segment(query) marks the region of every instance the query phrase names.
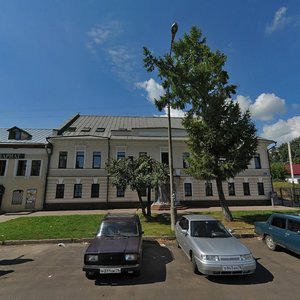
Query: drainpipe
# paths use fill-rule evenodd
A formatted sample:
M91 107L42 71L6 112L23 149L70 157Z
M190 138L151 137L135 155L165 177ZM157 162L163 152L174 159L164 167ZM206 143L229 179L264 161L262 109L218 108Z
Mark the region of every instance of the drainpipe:
M50 163L53 150L53 145L50 141L49 143L49 138L46 138L47 142L46 146L45 144L45 148L47 155L47 166L45 178L44 196L43 203L43 210L45 209L46 203L46 199L48 183L48 176L50 167Z
M108 172L107 173L107 180L106 184L107 182L106 198L106 208L109 209L109 192L110 182L110 178ZM108 137L107 139L107 143L108 159L108 164L110 164L110 157L111 159L110 150L111 147L110 142L110 137Z

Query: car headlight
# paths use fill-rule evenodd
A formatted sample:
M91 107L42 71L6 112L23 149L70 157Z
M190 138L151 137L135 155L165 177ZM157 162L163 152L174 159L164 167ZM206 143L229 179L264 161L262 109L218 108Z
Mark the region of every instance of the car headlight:
M98 255L86 255L86 261L89 262L97 262L98 260Z
M200 257L201 260L208 261L218 261L220 260L218 255L207 255L201 254Z
M246 254L244 255L240 255L240 260L242 261L246 261L254 259L252 258L254 257L250 254Z
M138 255L136 254L126 254L125 256L125 260L128 261L136 261L138 257Z

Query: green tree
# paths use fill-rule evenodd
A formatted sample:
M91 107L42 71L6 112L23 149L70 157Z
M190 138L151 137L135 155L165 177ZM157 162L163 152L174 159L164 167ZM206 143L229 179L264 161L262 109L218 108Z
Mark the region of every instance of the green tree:
M138 198L141 206L142 212L144 216L151 217L151 190L157 188L161 185L168 183L169 178L168 174L168 170L167 166L155 160L149 156L144 155L137 157L127 157L121 160L111 159L109 163L106 164L106 168L110 177L112 185L124 190L129 186L133 190L137 191ZM145 204L142 197L143 192L146 188L147 194L147 201Z
M270 153L270 159L272 163L279 162L286 164L290 163L289 162L288 151L288 147L287 143L284 143L279 146L273 149ZM300 137L294 139L290 142L292 159L294 164L299 164L300 162Z
M201 31L196 27L192 27L189 34L184 34L183 38L173 44L173 56L167 55L160 57L155 57L148 48L144 48L144 61L146 69L150 72L156 70L164 88L169 92L155 102L159 110L169 104L174 108L183 109L186 113L183 123L188 133L188 145L191 152L189 173L196 179L209 180L215 180L217 187L220 202L224 215L227 220L233 219L224 194L222 183L246 169L257 148L257 139L255 126L251 119L249 111L242 113L238 104L231 100L231 95L235 94L236 86L228 83L229 77L224 68L226 56L219 51L214 52L210 49L202 35Z
M271 163L271 173L273 180L278 181L285 181L287 173L287 171L285 167L285 164L280 162L273 162L275 163Z

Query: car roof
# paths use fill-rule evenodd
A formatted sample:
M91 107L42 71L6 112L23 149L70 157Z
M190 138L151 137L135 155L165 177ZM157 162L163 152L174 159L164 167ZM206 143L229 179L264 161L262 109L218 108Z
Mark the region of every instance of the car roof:
M295 214L279 213L275 213L271 216L275 217L273 216L283 217L295 220L300 221L300 216L299 214Z
M106 215L103 220L108 221L139 221L139 219L138 215L134 214L135 213L131 214L112 214L110 213Z
M207 215L193 214L189 214L191 215L183 215L183 217L184 217L190 221L217 221L217 219L211 216Z

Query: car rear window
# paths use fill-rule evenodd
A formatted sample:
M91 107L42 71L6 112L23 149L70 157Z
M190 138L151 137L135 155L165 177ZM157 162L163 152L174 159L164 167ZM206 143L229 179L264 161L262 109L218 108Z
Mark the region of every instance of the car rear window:
M297 233L300 232L300 222L295 220L288 219L288 230L292 231Z

